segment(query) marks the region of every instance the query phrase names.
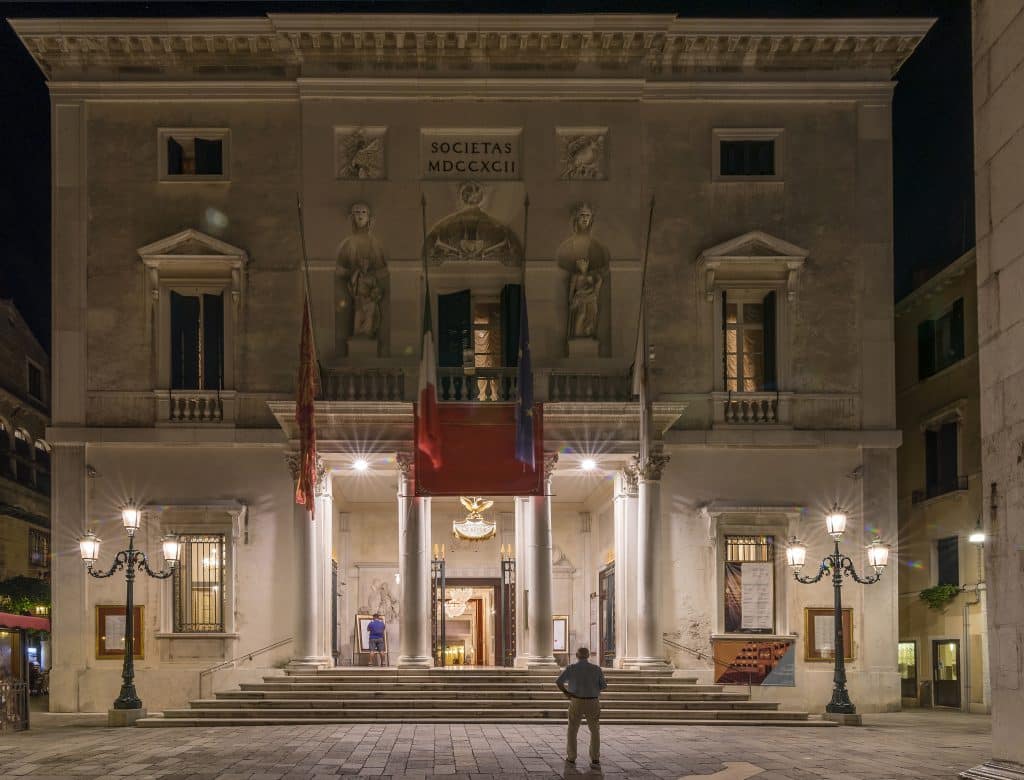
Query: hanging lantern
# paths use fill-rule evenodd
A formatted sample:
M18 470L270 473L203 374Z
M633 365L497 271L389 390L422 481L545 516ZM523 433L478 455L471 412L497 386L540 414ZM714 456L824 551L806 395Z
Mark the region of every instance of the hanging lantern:
M478 497L468 497L462 496L460 501L468 513L464 519L453 522L452 531L455 538L475 542L483 541L493 538L496 534L497 527L495 521L484 518L482 513L494 505L494 501Z

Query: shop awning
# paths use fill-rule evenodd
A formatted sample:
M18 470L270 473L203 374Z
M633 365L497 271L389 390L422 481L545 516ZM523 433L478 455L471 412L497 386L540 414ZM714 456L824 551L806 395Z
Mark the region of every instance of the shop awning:
M16 615L0 612L0 628L11 628L43 631L50 632L50 622L49 618Z

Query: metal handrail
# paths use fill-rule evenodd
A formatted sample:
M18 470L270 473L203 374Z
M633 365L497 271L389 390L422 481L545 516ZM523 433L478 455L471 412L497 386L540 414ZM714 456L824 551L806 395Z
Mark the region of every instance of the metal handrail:
M254 657L293 641L293 637L288 637L234 658L217 664L200 671L198 676L199 688L199 697L202 698L202 686L204 676L210 676L215 672L229 667L240 661L247 660L251 661Z
M691 654L701 660L710 660L716 664L720 664L732 670L745 674L747 678L748 695L752 695L751 672L747 669L742 668L730 662L721 660L716 656L686 646L674 640L670 639L668 634L663 634L663 642L671 647L678 649Z

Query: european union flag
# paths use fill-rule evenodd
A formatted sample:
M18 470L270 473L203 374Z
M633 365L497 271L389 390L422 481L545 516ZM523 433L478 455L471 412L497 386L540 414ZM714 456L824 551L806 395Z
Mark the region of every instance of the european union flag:
M518 398L515 413L516 430L515 451L516 460L535 470L533 380L529 341L529 331L525 285L520 285L520 306L517 384L518 390Z

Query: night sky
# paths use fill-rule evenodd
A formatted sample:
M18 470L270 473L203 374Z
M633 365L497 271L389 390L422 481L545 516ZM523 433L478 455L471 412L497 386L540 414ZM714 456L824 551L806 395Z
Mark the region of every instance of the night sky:
M974 244L973 159L969 0L677 0L673 2L506 2L339 2L42 2L0 3L0 17L199 16L258 16L268 12L386 11L391 12L639 12L674 13L684 17L719 16L773 17L901 16L938 17L937 23L898 75L894 112L895 246L897 299L938 269L954 260ZM46 349L50 342L50 177L49 100L43 77L6 22L0 24L0 298L12 297Z

